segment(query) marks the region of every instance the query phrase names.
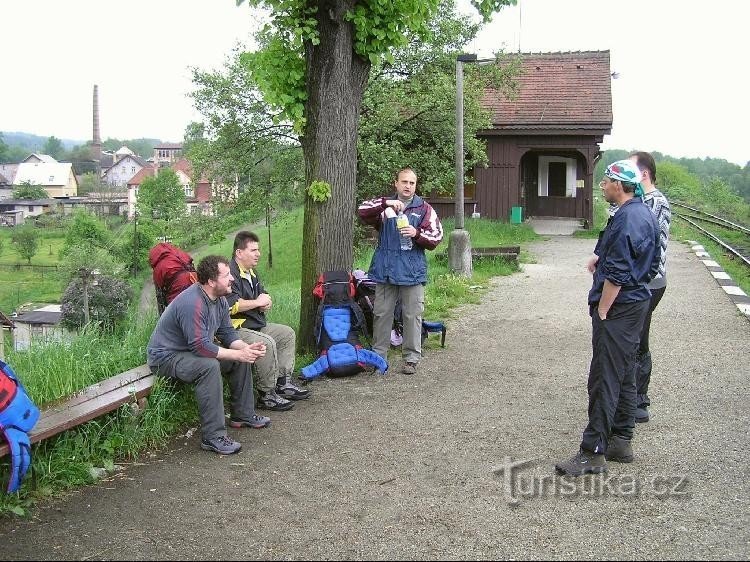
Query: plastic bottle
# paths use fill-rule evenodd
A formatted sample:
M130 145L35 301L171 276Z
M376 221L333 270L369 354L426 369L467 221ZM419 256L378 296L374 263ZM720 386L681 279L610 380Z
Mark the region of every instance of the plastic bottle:
M398 230L404 227L409 226L408 218L404 215L403 211L399 211L396 221L396 226ZM400 246L401 250L408 250L412 249L413 242L411 237L400 235Z

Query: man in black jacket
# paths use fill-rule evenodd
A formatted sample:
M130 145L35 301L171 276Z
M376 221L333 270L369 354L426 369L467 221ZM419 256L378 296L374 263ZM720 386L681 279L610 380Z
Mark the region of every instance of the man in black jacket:
M241 230L235 237L233 248L233 257L230 263L230 270L234 279L232 283L232 292L227 298L233 325L238 331L241 339L248 343L260 342L266 345L266 355L255 362L255 379L259 394L259 402L258 407L275 411L283 411L291 409L294 405L290 400L301 400L309 398L311 391L297 387L292 381L292 374L294 367L296 337L293 329L285 325L267 322L265 314L272 307L272 299L263 286L255 270L260 258L259 239L255 233Z

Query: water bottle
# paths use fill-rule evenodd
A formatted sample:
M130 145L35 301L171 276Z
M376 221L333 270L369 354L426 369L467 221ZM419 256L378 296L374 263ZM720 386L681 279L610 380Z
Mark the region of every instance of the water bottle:
M401 250L408 250L412 249L413 242L411 237L400 235L400 246ZM398 230L409 225L408 219L401 210L399 212L396 221L396 226Z

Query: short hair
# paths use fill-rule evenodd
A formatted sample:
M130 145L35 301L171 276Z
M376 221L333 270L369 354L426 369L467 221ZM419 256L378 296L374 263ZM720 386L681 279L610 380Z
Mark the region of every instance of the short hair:
M404 167L397 171L395 178L397 181L401 174L405 172L409 172L415 175L415 178L419 179L415 171L410 167Z
M650 181L655 184L656 182L656 166L654 158L650 153L642 151L636 151L629 154L629 158L634 157L636 158L636 164L641 171L641 172L648 171Z
M236 234L234 241L233 248L233 254L239 249L244 249L249 242L253 242L260 243L259 237L255 233L248 231L241 231Z
M229 267L229 263L227 259L221 256L215 255L210 255L205 257L199 262L196 270L199 283L204 285L208 283L209 280L217 280L219 273L218 265L222 263L228 267Z

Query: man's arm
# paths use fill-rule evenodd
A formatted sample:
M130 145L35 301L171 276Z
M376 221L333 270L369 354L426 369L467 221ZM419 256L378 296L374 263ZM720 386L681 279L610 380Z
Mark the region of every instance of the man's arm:
M419 225L416 229L416 233L413 238L415 243L428 250L433 250L441 242L443 235L443 228L438 216L434 210L430 205L425 203L427 209Z
M613 283L609 280L605 279L602 292L602 295L598 305L598 313L601 320L605 320L609 310L614 302L620 291L621 287Z

